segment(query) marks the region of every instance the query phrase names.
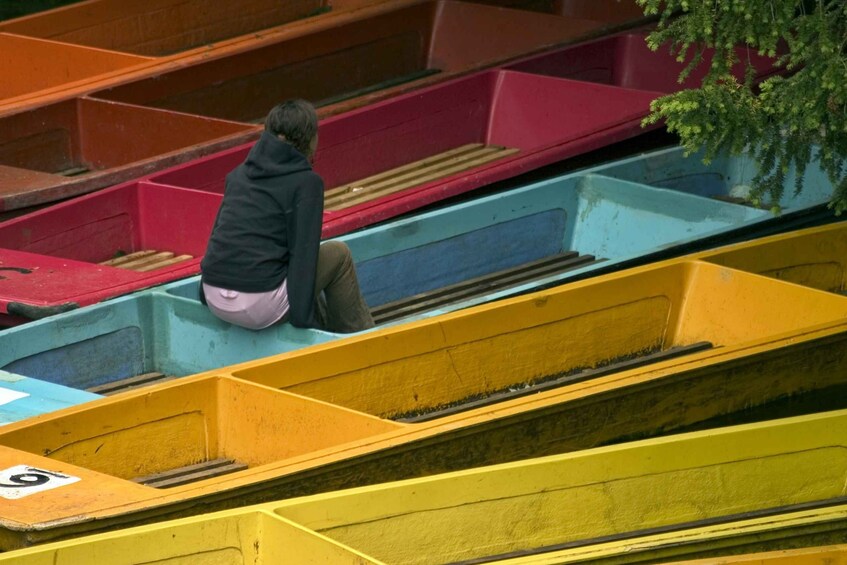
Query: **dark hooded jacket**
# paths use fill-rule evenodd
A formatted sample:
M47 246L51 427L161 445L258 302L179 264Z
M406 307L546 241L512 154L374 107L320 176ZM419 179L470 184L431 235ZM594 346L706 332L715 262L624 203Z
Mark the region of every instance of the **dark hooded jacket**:
M240 292L267 292L279 287L286 278L289 303L289 320L293 325L301 327L317 327L314 311L314 287L323 216L323 181L312 169L308 159L291 145L265 131L243 162L227 176L223 200L201 266L203 283Z

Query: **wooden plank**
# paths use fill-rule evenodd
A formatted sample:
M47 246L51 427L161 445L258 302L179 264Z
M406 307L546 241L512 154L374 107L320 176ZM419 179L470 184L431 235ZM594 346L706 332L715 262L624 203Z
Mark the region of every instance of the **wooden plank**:
M156 250L141 250L143 251L138 251L118 257L105 261L99 263L99 265L106 266L111 266L115 267L121 264L129 262L140 258L147 257L156 253Z
M118 268L130 270L136 270L141 267L151 263L155 263L165 259L169 259L175 256L173 252L158 252L151 255L128 262L117 265Z
M646 355L567 375L551 380L529 385L521 389L498 392L477 400L457 404L440 409L412 416L395 418L396 421L407 423L419 423L451 415L513 399L596 378L621 371L633 369L650 364L668 360L712 348L713 344L709 342L698 342L690 345L673 347L669 349Z
M230 460L221 458L182 467L143 477L131 479L135 482L156 488L167 488L215 477L245 469L247 465Z
M387 178L390 178L399 173L414 170L418 170L454 157L460 155L477 150L485 145L481 143L471 143L447 151L439 154L379 173L375 175L361 179L345 185L326 190L325 195L326 200L332 197L358 189L361 189L364 185L381 181Z
M593 255L579 255L575 250L475 278L379 306L371 310L376 323L383 323L480 295L507 288L601 261L596 259Z
M155 383L163 382L176 377L157 372L150 372L88 388L86 391L107 396Z
M355 193L351 192L328 200L325 207L329 210L336 210L353 206L383 196L405 190L411 187L423 184L497 160L504 158L517 153L519 149L494 146L487 146L471 153L461 154L445 162L440 161L428 168L402 174L392 179L383 180L376 185L361 185L361 190ZM392 172L396 175L396 170Z
M179 255L168 259L164 259L160 261L144 265L139 268L133 269L137 272L146 272L162 268L186 261L192 259L193 255Z

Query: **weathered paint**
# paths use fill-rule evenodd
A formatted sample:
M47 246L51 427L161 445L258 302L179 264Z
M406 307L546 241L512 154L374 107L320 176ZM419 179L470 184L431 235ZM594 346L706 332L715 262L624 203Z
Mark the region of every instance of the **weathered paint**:
M186 519L157 528L150 527L136 534L134 544L129 537L133 532L125 531L63 543L59 546L23 550L0 555L0 562L11 562L29 565L61 565L77 563L130 564L155 562L179 565L273 565L282 563L363 565L367 563L379 563L358 552L278 516L267 510L259 510L251 512L230 512L210 518L204 517Z
M650 267L604 278L593 293L588 282L323 345L307 350L130 392L0 429L0 467L26 464L82 478L79 482L39 494L39 504L4 506L0 516L15 527L2 533L8 547L127 524L293 496L581 449L637 437L654 436L736 414L743 420L746 411L776 400L815 396L837 404L847 372L847 298L704 263L678 263L651 272ZM417 424L401 424L376 417L428 406L507 384L506 374L523 379L607 358L611 354L631 353L653 343L688 343L710 338L719 348ZM160 468L176 453L219 456L222 426L242 427L225 454L251 458L254 468L162 491L127 481L130 470ZM338 433L320 434L327 444L315 445L310 438L288 438L286 413L300 419L293 433L318 426L314 415L322 410L336 418L319 420ZM217 387L242 424L224 424L222 410L199 392ZM138 431L146 428L170 439L163 444ZM513 348L513 341L537 354ZM225 377L227 373L262 384ZM348 418L354 425L337 427Z
M764 553L749 554L674 562L677 565L729 565L733 564L768 565L847 565L847 546L843 545L836 546L823 546L789 550L775 551Z
M773 236L746 243L742 243L698 254L697 258L713 263L743 270L831 292L841 292L847 288L847 222L840 223Z
M605 536L841 497L847 458L844 442L847 412L839 411L647 440L579 452L284 501L58 543L0 556L24 565L112 558L158 560L193 557L194 553L208 552L208 557L222 558L228 550L233 563L249 562L251 556L264 562L281 562L309 550L366 563L439 563L478 558L564 543L577 543ZM580 548L583 552L596 548L596 544ZM636 551L641 560L651 555Z

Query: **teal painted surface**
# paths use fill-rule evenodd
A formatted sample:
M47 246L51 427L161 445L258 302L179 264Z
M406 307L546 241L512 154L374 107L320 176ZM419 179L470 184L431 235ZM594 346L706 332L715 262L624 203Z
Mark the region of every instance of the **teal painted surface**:
M347 242L359 267L361 284L371 306L431 288L465 279L564 250L574 250L605 259L604 267L672 245L682 244L772 217L768 212L699 195L728 193L736 184L748 182L756 170L742 160L719 159L707 167L695 159L683 159L681 149L672 149L632 158L400 220L338 238ZM10 368L27 375L75 387L89 387L147 371L182 376L338 339L340 335L279 325L256 333L218 321L197 299L196 277L0 332L0 368ZM540 283L566 280L598 268L589 266L415 316L425 317L525 291ZM822 176L810 167L807 188L813 195ZM816 203L814 196L789 202L794 207ZM829 198L829 189L820 188L821 202Z
M41 414L100 398L98 395L51 383L45 382L0 370L0 425L4 425ZM10 401L6 401L19 395L25 395Z

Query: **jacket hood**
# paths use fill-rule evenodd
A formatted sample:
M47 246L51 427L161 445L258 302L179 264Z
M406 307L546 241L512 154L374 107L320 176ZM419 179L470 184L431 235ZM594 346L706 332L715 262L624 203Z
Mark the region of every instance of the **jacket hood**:
M290 144L283 141L265 130L258 141L250 151L244 164L245 173L248 178L256 179L274 177L312 169L307 157Z

